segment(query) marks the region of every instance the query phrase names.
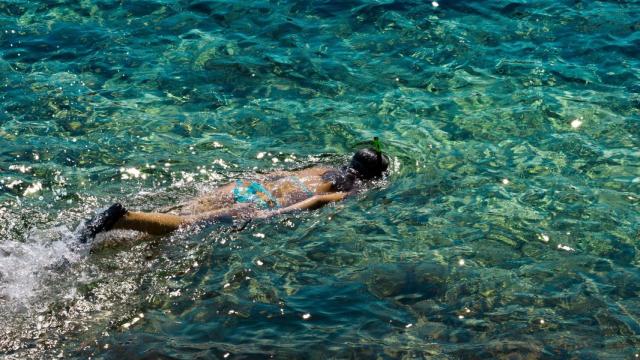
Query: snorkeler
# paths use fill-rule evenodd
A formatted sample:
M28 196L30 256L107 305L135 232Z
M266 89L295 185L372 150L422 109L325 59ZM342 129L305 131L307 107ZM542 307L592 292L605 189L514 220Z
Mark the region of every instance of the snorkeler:
M342 200L348 195L354 193L368 181L383 176L389 165L389 158L381 152L378 140L374 138L374 148L367 148L356 151L349 164L338 169L323 167L316 167L295 171L279 171L258 176L249 180L237 180L219 188L207 195L167 210L175 213L161 212L149 213L128 211L123 205L116 203L87 222L80 231L79 238L82 243L86 242L97 234L114 229L125 229L139 231L154 235L163 235L194 223L234 220L249 220L257 218L266 218L295 211L316 209L326 204Z

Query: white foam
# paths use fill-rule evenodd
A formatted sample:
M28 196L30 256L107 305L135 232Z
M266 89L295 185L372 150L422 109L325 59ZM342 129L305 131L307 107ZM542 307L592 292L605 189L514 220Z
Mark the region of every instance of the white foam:
M52 275L57 269L65 265L77 262L83 256L84 250L77 246L77 241L71 232L65 226L43 230L32 231L25 241L5 240L0 242L0 299L26 302L37 293L40 282L45 278Z

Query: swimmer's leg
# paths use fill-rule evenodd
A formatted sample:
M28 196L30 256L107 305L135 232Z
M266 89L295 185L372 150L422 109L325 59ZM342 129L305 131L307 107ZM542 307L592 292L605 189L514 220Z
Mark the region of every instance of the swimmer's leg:
M164 235L176 230L181 226L188 224L188 218L183 216L161 213L153 213L133 212L129 211L115 223L112 229L123 229L134 230L148 233L154 235Z
M206 212L197 215L185 216L161 213L128 212L115 223L112 229L126 229L144 232L154 235L164 235L172 232L183 226L201 222L213 221L225 221L252 216L246 207L230 209L229 208Z

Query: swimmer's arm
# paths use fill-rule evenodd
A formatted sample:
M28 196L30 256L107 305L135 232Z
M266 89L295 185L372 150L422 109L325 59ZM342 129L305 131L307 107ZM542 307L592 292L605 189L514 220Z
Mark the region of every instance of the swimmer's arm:
M319 195L315 195L307 199L287 207L276 210L266 211L262 211L255 217L260 218L265 218L274 216L286 213L303 210L311 210L316 209L325 205L331 202L336 202L342 200L349 194L345 192L338 192L334 193Z

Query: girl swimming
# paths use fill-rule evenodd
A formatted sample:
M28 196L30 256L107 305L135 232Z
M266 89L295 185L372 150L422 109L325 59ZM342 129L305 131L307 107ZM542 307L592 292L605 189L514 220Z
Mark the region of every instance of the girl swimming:
M87 222L79 235L81 242L86 242L98 233L114 229L124 229L135 230L154 235L164 235L185 226L199 222L242 219L264 218L295 211L315 209L329 203L339 201L360 188L366 181L384 176L390 161L379 149L366 148L355 153L349 164L340 168L316 167L295 171L280 171L271 173L252 179L240 179L218 188L207 195L171 209L174 213L155 212L151 213L129 211L119 203L114 204L106 210Z

